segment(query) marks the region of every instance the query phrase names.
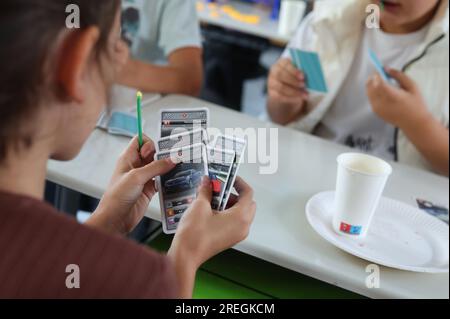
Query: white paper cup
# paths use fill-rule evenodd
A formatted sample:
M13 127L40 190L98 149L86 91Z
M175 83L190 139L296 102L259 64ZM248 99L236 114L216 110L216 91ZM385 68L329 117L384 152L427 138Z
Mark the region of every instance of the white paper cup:
M378 158L363 154L351 153L347 153L339 156L337 160L338 164L338 169L335 200L334 205L333 228L339 234L356 239L360 239L366 236L372 220L387 181L392 172L392 167L386 162Z
M279 34L287 36L291 36L295 32L301 21L305 13L306 8L306 4L304 1L296 0L282 0L279 18L279 31L278 29Z

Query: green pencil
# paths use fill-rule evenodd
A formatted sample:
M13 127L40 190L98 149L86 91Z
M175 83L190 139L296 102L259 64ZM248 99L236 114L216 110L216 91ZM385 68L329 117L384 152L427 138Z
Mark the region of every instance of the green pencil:
M384 11L385 7L385 1L383 0L381 2L381 10Z
M143 96L141 92L137 92L137 112L138 130L139 150L142 148L143 144L143 138L142 119L142 98Z

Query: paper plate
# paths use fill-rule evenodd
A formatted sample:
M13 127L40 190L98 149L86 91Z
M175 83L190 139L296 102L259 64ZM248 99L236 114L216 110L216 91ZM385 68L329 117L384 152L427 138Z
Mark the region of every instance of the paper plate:
M448 225L418 209L398 201L386 198L382 198L376 212L366 238L362 239L353 239L337 234L332 227L333 206L335 192L326 192L315 195L307 204L306 209L307 218L310 224L319 235L335 246L355 256L383 266L409 271L431 273L449 273L449 229Z

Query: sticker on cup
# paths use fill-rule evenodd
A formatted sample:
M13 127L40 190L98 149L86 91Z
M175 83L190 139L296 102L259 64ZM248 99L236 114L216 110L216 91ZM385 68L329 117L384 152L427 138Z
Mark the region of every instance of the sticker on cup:
M333 227L337 233L348 237L361 239L366 236L388 179L392 172L392 168L390 164L376 157L368 155L356 153L346 153L339 156L337 160L338 164L338 168L334 206Z

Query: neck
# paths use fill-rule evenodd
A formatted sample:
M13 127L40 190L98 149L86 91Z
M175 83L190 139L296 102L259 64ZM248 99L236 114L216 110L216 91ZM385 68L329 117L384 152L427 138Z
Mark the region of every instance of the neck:
M420 30L426 26L431 21L432 21L439 7L440 3L439 1L435 8L420 18L414 21L402 25L398 25L381 22L381 28L384 32L394 34L406 34L415 32Z
M24 195L39 199L43 199L44 195L46 173L47 161L48 161L50 152L48 147L41 141L41 143L38 142L28 149L15 152L14 153L12 148L8 156L4 162L0 162L0 190L16 194Z

